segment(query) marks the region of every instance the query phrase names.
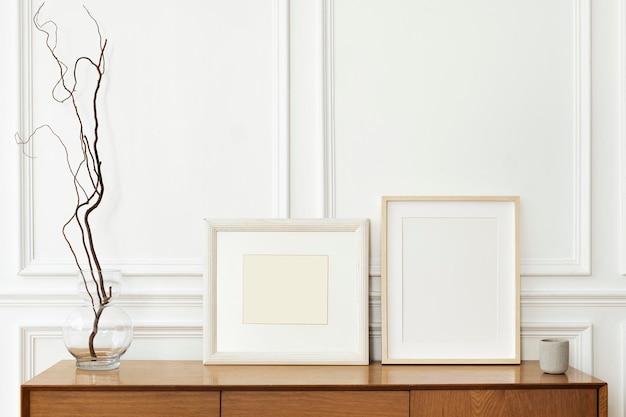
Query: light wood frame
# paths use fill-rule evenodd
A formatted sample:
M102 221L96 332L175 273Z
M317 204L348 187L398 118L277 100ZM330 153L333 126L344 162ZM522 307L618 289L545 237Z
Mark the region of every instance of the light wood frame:
M369 363L369 319L368 315L369 285L369 219L206 219L207 246L205 272L204 311L204 364L270 364L363 365ZM259 323L244 320L244 306L250 305L243 294L251 288L246 282L246 277L259 275L244 268L254 268L246 262L248 256L267 257L279 275L288 270L287 279L302 279L304 270L297 265L284 268L273 257L294 257L298 260L308 257L323 257L327 262L327 272L322 272L322 279L327 280L327 293L315 299L322 303L313 307L327 309L326 322L291 322L291 313L301 307L290 310L286 307L279 315L286 318L283 322L263 321ZM286 289L273 277L271 267L261 278L261 285L265 284L264 277L275 292L269 292L270 298L276 296L281 301L288 301L290 297L308 297Z
M519 197L403 197L382 197L381 274L382 341L382 363L433 364L465 364L520 363L519 240Z

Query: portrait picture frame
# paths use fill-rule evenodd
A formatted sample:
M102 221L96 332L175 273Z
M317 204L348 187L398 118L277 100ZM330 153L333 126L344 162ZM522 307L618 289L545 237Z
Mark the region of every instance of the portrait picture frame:
M364 365L369 363L369 219L206 219L206 244L204 282L204 318L203 361L205 365L216 364Z
M384 196L382 200L381 257L381 299L382 363L387 364L520 364L520 350L519 196L482 196L478 197L452 196Z

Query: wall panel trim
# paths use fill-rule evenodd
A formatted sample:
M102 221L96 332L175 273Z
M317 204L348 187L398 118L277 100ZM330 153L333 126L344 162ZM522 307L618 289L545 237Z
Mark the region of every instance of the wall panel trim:
M31 28L32 4L31 0L20 0L20 7L20 85L20 133L23 139L28 137L33 133L32 106L32 32ZM33 167L31 159L22 154L20 158L20 170L19 174L20 194L20 264L22 269L34 260L33 199ZM28 141L24 146L24 152L32 156L32 142Z
M582 308L607 307L626 308L626 291L565 291L535 290L535 291L521 291L521 307L578 307ZM27 291L21 290L19 291L6 291L0 292L0 307L53 307L78 305L80 300L76 293L70 290L66 291ZM158 292L135 292L131 294L121 294L117 302L122 306L144 307L167 306L192 307L203 307L203 295L197 291L180 291L168 293L164 291ZM370 321L374 323L381 307L381 295L380 290L369 290Z
M144 293L146 294L120 295L113 304L125 307L162 308L160 307L175 308L201 308L203 305L203 298L202 294L187 293L171 294L156 294ZM55 308L60 307L78 307L82 302L79 296L76 294L57 292L53 293L49 292L31 292L27 293L22 292L14 293L0 294L0 307L44 308L47 307Z
M572 231L573 237L571 258L543 258L539 259L523 258L520 261L521 276L554 276L591 275L591 200L590 185L591 133L590 129L591 109L591 0L572 0L574 18L572 36L574 44L574 58L572 65L575 98L572 108L574 123L573 149L572 156L574 168L572 172L574 201L572 205L573 211ZM334 93L334 0L324 0L324 18L325 47L324 58L325 77L324 92L325 118L324 122L326 157L325 193L326 197L326 215L334 218L336 214L335 160L334 149L335 138L334 127L335 122ZM624 239L626 243L626 224L623 228ZM624 208L622 218L626 218L626 208ZM622 194L626 194L626 185L624 185ZM626 156L626 143L623 151ZM626 75L622 73L622 81Z
M274 164L275 188L274 192L275 200L274 215L278 218L285 218L290 216L290 154L289 150L290 138L290 20L290 0L274 0L274 34L275 40L274 45L275 79L275 115Z
M626 2L620 0L619 5L619 74L619 140L620 144L619 155L619 174L620 196L620 218L619 222L620 240L620 275L626 275Z
M521 303L522 307L526 306L531 307L626 307L626 291L621 290L609 291L591 290L585 291L581 290L577 291L559 290L534 290L530 291L521 291Z
M21 368L21 382L25 382L35 376L36 370L36 363L35 346L38 341L45 339L49 339L60 340L62 344L62 330L59 326L41 325L20 326L21 340L22 361Z
M577 369L589 374L593 374L593 340L592 325L588 323L558 322L540 322L534 323L529 322L525 323L521 323L521 337L524 342L537 344L539 340L544 338L555 337L569 340L570 348L570 364ZM534 356L532 359L538 359ZM528 357L526 359L532 358Z
M335 79L334 66L334 0L323 0L323 14L322 12L324 41L323 46L324 50L323 55L323 103L324 109L323 113L324 151L324 177L323 181L324 187L324 209L325 217L336 217L336 187L335 164L335 106L334 83Z
M289 18L290 0L272 0L271 4L273 16L272 28L273 44L273 121L273 216L278 218L289 217L289 187L290 169L289 164L290 118L289 82L290 66ZM37 259L34 252L35 240L34 221L33 160L25 154L32 154L32 146L30 142L25 145L24 152L20 159L20 269L19 276L68 276L75 273L77 267L69 260ZM20 134L22 138L28 138L34 130L33 122L32 49L32 20L33 11L32 0L20 0L20 91ZM202 259L122 259L121 260L102 259L102 263L122 270L124 274L147 276L196 277L202 276Z
M35 346L37 342L45 339L50 340L56 340L62 344L63 340L62 330L59 326L43 325L25 325L20 327L22 351L21 381L26 381L35 376L36 368L36 353ZM133 338L137 340L149 339L189 339L202 340L202 324L195 325L170 323L168 324L135 324ZM72 359L68 352L67 357L61 359Z
M572 109L574 115L573 138L574 151L572 155L574 169L572 173L574 200L572 206L573 249L571 258L551 258L537 259L521 258L520 263L521 276L546 276L591 275L591 170L590 166L591 152L591 0L572 0L574 11L574 29L572 34L574 42L574 60L573 64L575 100Z

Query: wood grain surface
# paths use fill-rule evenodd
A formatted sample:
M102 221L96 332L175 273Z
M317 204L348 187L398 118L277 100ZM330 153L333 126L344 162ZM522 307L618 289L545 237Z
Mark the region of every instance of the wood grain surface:
M547 375L540 370L537 362L524 362L520 365L383 365L379 363L363 366L282 366L204 365L199 361L130 361L123 361L119 369L108 371L88 371L76 369L74 361L62 361L22 385L21 390L22 417L47 417L180 416L193 417L200 416L311 417L315 416L336 417L404 416L411 417L607 417L607 383L572 368L562 375Z

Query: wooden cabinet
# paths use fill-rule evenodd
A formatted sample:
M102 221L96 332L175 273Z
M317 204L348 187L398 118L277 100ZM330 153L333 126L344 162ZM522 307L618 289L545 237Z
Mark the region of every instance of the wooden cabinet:
M128 416L287 417L401 417L607 417L607 384L572 368L564 375L543 375L535 362L526 362L521 365L389 365L373 364L366 366L206 366L194 361L123 361L120 369L112 371L87 371L76 369L73 361L62 361L21 386L22 417L92 416L97 417Z

